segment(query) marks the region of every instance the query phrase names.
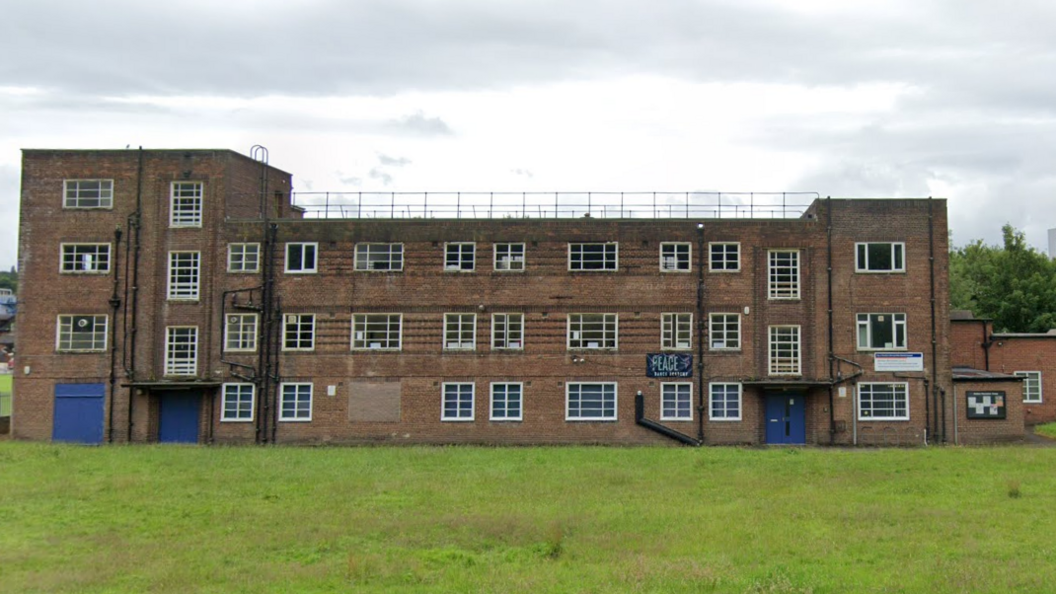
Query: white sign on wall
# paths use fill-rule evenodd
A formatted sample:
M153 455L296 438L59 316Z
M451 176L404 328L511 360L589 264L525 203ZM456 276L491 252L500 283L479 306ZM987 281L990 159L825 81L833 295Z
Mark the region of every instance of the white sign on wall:
M874 371L879 372L924 371L924 356L922 352L879 352L874 354Z

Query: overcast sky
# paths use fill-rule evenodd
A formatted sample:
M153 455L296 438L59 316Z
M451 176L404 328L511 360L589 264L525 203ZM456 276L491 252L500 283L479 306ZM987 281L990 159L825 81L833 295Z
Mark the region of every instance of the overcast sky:
M8 0L0 27L0 268L16 263L20 148L229 148L246 153L254 143L268 147L272 164L294 174L296 190L492 191L617 190L813 191L836 197L947 197L956 244L977 238L997 243L1005 221L1025 231L1032 245L1044 248L1046 228L1056 227L1056 1L892 0L870 3L818 0L711 0L707 1L547 0L165 0Z

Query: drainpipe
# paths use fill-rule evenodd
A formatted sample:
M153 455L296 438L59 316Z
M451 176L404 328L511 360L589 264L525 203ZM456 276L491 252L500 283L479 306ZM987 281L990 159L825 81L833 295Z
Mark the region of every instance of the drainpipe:
M635 400L635 419L637 424L665 436L687 445L698 446L702 445L702 442L678 431L644 417L644 395L640 390L636 393Z
M830 434L830 445L834 445L835 437L834 391L835 369L833 311L833 283L832 274L833 270L832 249L832 210L831 195L826 200L827 222L827 282L828 352L829 374L830 383L828 387Z
M955 445L959 445L958 415L957 401L956 384L955 383L950 387L953 391L952 406L953 404L953 421L954 443Z
M987 322L984 320L980 320L983 334L983 339L981 345L984 352L984 368L986 371L990 371L989 355L989 350L993 343L987 331Z
M107 425L107 443L113 443L113 436L114 432L113 421L116 393L116 371L118 346L116 332L111 329L110 336L110 359L108 416ZM111 318L115 327L116 325L118 312L122 303L119 294L119 264L117 260L120 253L119 249L122 233L119 225L114 232L114 241L113 260L110 264L113 272L112 294L108 302L111 307Z
M136 376L135 362L136 354L136 343L138 320L139 265L141 246L141 212L143 184L144 153L141 145L138 152L137 183L135 211L129 218L133 233L132 238L134 243L132 259L131 294L131 311L130 315L131 323L127 330L129 336L128 347L128 365L127 374L132 384ZM132 443L133 425L133 417L135 389L130 385L127 412L127 442ZM126 284L129 278L126 274Z
M942 442L946 442L945 426L939 427L938 393L939 387L937 379L937 331L936 308L935 269L933 200L929 197L928 202L929 248L930 292L931 324L931 368L932 381L931 383L932 397L935 401L935 419L936 431L940 433Z
M697 357L698 417L697 446L704 443L704 418L706 410L705 397L704 358L705 327L704 294L704 262L705 258L704 223L698 223L697 228L698 259L697 300Z

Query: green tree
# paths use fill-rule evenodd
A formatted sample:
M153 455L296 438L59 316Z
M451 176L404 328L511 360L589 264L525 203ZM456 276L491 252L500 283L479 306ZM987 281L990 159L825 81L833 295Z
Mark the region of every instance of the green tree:
M971 310L975 316L993 319L995 331L1014 332L1045 332L1056 326L1056 262L1027 244L1023 233L1006 223L1003 227L1003 246L990 246L977 239L964 247L952 249L950 256L950 297L953 308Z
M16 271L13 266L10 272L4 272L0 271L0 288L8 288L17 293L18 277L17 271Z

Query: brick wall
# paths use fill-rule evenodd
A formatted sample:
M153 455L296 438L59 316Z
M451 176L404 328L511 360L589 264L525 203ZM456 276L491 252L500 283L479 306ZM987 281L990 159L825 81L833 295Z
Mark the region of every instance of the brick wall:
M1013 381L987 381L983 382L959 381L955 382L955 395L958 414L958 443L965 445L1016 442L1024 440L1024 417L1025 409L1022 399L1022 382ZM1005 392L1006 419L968 419L967 394L972 392Z

